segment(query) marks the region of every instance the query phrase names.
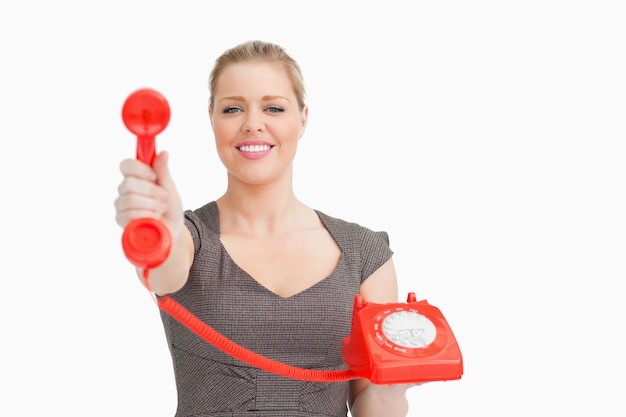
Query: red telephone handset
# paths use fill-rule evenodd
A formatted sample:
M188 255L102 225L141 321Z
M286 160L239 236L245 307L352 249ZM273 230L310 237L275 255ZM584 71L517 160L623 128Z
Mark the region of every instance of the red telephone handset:
M136 91L129 95L124 104L122 111L122 119L128 130L137 136L137 143L136 158L151 166L156 155L155 136L164 130L170 120L170 110L169 105L165 98L156 90L145 88ZM145 217L135 219L129 222L124 229L122 237L122 244L125 255L132 264L145 271L158 266L166 259L169 254L172 242L170 232L162 222L153 218Z
M231 341L206 324L169 296L160 297L157 302L159 308L173 317L198 336L241 361L269 372L291 378L309 381L328 382L344 381L359 378L366 378L377 384L413 383L459 379L463 372L462 356L455 338L440 310L424 301L416 301L415 293L409 293L407 303L377 304L365 301L361 295L355 295L351 333L342 341L342 359L349 369L337 371L326 371L298 368L262 356ZM167 126L170 116L169 105L163 96L155 90L145 88L136 91L127 98L122 111L123 120L127 128L137 136L137 158L147 164L152 165L155 155L155 136ZM125 255L134 265L144 270L144 277L148 283L148 271L162 263L168 256L172 244L170 232L163 223L154 218L137 218L128 223L124 230L122 243Z

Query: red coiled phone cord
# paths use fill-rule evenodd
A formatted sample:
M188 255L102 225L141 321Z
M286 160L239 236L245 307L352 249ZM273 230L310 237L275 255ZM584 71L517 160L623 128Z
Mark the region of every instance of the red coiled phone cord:
M326 371L295 367L268 358L252 351L230 340L202 321L180 304L168 296L163 296L157 302L158 307L178 321L207 342L235 358L250 365L268 372L289 378L315 382L340 382L360 378L352 370ZM149 290L147 274L144 270L144 279Z

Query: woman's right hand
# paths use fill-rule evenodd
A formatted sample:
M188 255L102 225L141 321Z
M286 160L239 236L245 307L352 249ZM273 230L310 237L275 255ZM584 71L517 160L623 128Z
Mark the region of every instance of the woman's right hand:
M164 223L170 231L174 240L179 236L184 227L184 216L181 199L169 172L168 163L168 152L162 152L156 156L152 167L136 159L128 159L121 161L120 170L123 176L123 180L118 187L118 196L114 203L116 211L116 222L123 228L133 219L144 217L156 218Z
M149 217L161 220L170 231L172 239L172 247L167 259L157 267L150 271L149 286L143 272L137 268L137 273L143 285L158 295L164 295L179 290L187 281L189 270L193 261L193 241L191 235L184 224L184 213L180 196L170 175L168 165L168 155L165 151L156 156L152 167L136 159L127 159L121 162L120 170L124 178L118 188L118 196L115 201L116 217L116 222L124 229L131 220L143 217Z

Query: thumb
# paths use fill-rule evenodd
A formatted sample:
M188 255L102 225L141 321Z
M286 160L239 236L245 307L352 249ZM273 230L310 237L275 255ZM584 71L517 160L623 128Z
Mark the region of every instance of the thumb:
M174 183L171 177L168 164L169 158L169 152L163 151L158 154L154 160L153 164L153 168L157 176L157 183L166 189L171 190L175 188Z
M157 176L157 184L168 191L168 209L163 213L163 217L168 224L174 238L179 235L183 227L184 220L182 203L174 182L170 174L168 163L169 155L167 152L163 151L156 156L153 163L153 169Z

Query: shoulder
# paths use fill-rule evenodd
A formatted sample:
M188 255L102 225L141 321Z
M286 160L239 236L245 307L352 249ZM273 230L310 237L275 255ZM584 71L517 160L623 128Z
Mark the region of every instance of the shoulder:
M213 235L219 235L219 215L216 202L215 201L212 201L200 207L193 210L187 210L184 212L185 224L189 230L193 239L196 250L201 246L201 242L207 239L208 236Z
M392 258L393 252L389 244L389 237L387 231L377 231L357 223L330 216L317 210L318 215L325 226L340 247L348 263L354 267L360 275L361 282L365 281L370 275L386 262Z
M198 226L203 223L208 226L215 226L219 227L219 216L216 201L212 201L198 208L191 210L187 210L184 212L185 220L193 223Z
M331 216L319 210L315 210L324 225L334 237L347 239L348 241L355 240L362 243L380 242L389 245L389 236L386 231L376 230L358 223Z

